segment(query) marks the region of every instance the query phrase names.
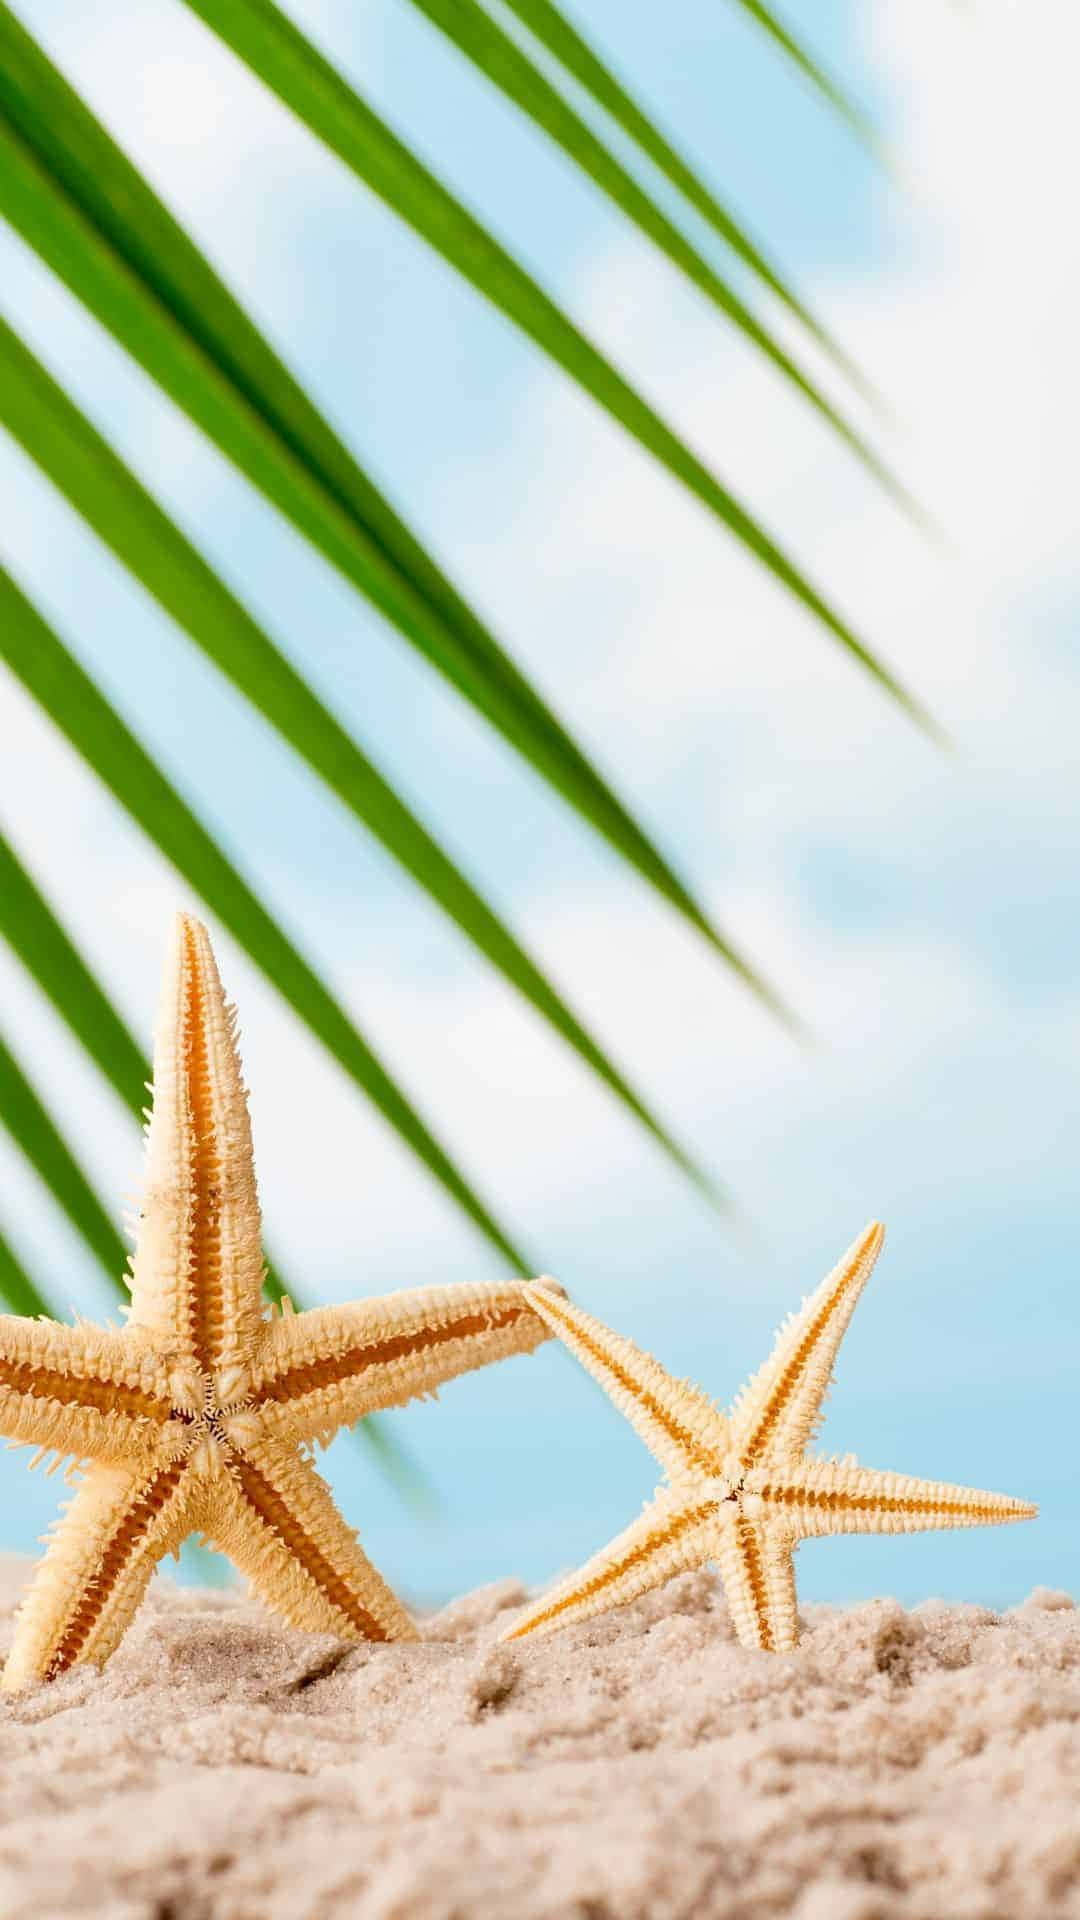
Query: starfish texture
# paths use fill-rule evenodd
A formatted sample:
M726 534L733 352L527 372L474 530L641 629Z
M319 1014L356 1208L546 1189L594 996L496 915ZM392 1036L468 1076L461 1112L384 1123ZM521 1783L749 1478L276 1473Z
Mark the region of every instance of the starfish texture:
M179 916L155 1043L153 1108L147 1137L147 1182L132 1264L132 1299L124 1330L0 1316L0 1434L83 1464L74 1497L54 1531L21 1608L3 1683L8 1690L57 1676L80 1661L103 1663L114 1650L142 1598L156 1561L201 1531L245 1572L261 1595L296 1626L350 1638L395 1639L413 1634L410 1616L367 1559L309 1458L314 1445L371 1412L432 1393L440 1382L549 1338L518 1283L422 1288L344 1306L268 1315L262 1303L263 1258L247 1102L236 1045L235 1014L225 1001L207 934L195 919Z
M713 1561L719 1568L738 1639L745 1647L784 1652L794 1648L798 1634L793 1552L801 1538L837 1533L902 1532L1033 1518L1036 1508L1013 1498L860 1467L854 1460L819 1459L805 1452L819 1420L839 1344L883 1242L883 1229L875 1223L858 1240L830 1276L780 1330L772 1354L725 1415L698 1388L670 1376L656 1360L565 1300L526 1285L525 1292L533 1307L608 1393L664 1467L670 1482L616 1540L532 1607L505 1636L514 1638L587 1618L637 1597L677 1573Z

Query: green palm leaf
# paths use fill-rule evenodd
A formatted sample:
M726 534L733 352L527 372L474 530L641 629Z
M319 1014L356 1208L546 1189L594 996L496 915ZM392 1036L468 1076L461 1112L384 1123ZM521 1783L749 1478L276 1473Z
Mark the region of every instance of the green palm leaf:
M503 0L505 4L559 63L582 85L743 262L795 316L871 404L880 408L881 400L854 363L809 310L747 231L663 134L562 11L549 0Z
M846 420L770 334L727 282L720 277L515 43L474 0L413 0L413 4L455 44L484 74L538 124L600 188L727 317L813 405L897 502L919 519L919 509L862 436Z
M0 3L0 210L207 434L274 503L627 858L736 965L696 902L335 437L173 220L21 28Z
M0 0L0 213L253 485L777 1011L775 997L725 939L667 861L355 460L177 223L5 4ZM269 637L38 362L0 319L0 420L165 609L690 1175L718 1197L499 919ZM188 0L189 5L317 137L667 469L929 731L928 717L766 531L516 261L351 89L271 0ZM12 579L0 568L0 662L4 662L487 1240L520 1272L529 1266L327 988L163 772ZM634 175L476 0L412 1L528 115L800 391L904 505L912 505L876 455ZM139 1113L148 1066L122 1019L12 849L0 834L0 930L131 1112ZM550 0L505 0L513 13L587 90L867 395L865 382L778 272ZM109 1214L15 1055L0 1037L0 1118L118 1289L128 1258ZM873 124L758 0L739 2L875 151ZM0 1294L22 1312L50 1311L18 1255L0 1232ZM365 1429L393 1472L409 1482L415 1471L383 1434Z
M374 1051L109 703L4 569L0 567L0 656L92 769L203 900L298 1015L481 1232L518 1273L533 1271L382 1065Z
M517 263L418 160L270 0L186 0L189 5L326 146L471 283L507 315L669 470L924 728L934 731L924 711L758 522Z
M13 1313L38 1318L52 1318L51 1313L41 1294L9 1242L0 1229L0 1297Z
M550 985L533 961L278 649L20 340L0 318L0 419L125 565L192 638L510 982L555 1029L708 1196L720 1198L710 1182L664 1128Z
M875 158L883 162L884 154L880 134L872 119L858 103L793 36L773 10L764 6L760 0L735 0L738 4L785 55L817 92L839 115Z
M0 0L0 211L169 395L290 521L680 913L687 917L748 984L770 1001L769 991L734 950L531 687L352 458L157 197Z
M118 1231L83 1170L17 1060L0 1035L0 1121L94 1255L113 1287L126 1295L122 1279L128 1268L128 1252Z
M151 1069L125 1023L66 932L4 834L0 830L0 933L41 991L45 994L134 1118L141 1124Z

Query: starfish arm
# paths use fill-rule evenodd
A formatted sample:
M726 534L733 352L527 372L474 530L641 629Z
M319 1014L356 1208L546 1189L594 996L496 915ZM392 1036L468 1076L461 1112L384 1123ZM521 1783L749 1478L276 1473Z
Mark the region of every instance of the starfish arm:
M822 1284L781 1328L770 1357L739 1394L731 1414L732 1445L745 1469L803 1451L814 1433L828 1387L838 1347L883 1243L884 1229L875 1222L861 1235Z
M568 1301L532 1284L523 1289L530 1305L590 1373L632 1425L673 1481L722 1476L729 1445L727 1418L698 1387L673 1377L653 1357Z
M124 1333L88 1325L70 1326L50 1321L0 1315L0 1436L73 1456L115 1461L152 1453L172 1412L166 1363Z
M688 1497L665 1489L648 1504L641 1516L574 1574L558 1584L521 1617L502 1638L513 1639L573 1624L626 1603L659 1586L677 1573L697 1567L715 1556L718 1502L699 1491Z
M232 1454L211 1483L204 1526L208 1537L245 1574L263 1599L296 1627L346 1638L386 1641L415 1637L415 1629L407 1611L372 1566L334 1504L329 1488L312 1466L286 1444L268 1440Z
M790 1652L797 1644L798 1630L793 1557L794 1539L788 1526L762 1525L746 1515L740 1504L730 1504L721 1516L716 1557L737 1639L745 1648L776 1652Z
M342 1306L331 1306L283 1316L267 1325L257 1346L252 1390L261 1434L297 1442L316 1438L326 1443L340 1427L352 1425L371 1412L434 1393L441 1383L506 1356L531 1351L549 1336L548 1328L530 1307L520 1282L423 1288Z
M263 1260L247 1098L238 1057L234 1011L226 1002L206 931L196 920L180 914L167 968L155 1041L153 1107L147 1138L146 1184L133 1261L131 1325L144 1328L204 1373L225 1372L247 1364L262 1315Z
M845 1533L909 1532L1014 1521L1036 1517L1035 1506L1005 1495L874 1470L846 1461L810 1460L757 1469L747 1476L746 1491L763 1514L783 1516L798 1537Z
M194 1477L184 1457L135 1468L96 1464L90 1466L52 1535L21 1606L3 1680L4 1691L14 1691L39 1681L52 1680L81 1661L103 1664L115 1648L140 1603L156 1563L179 1546L193 1524Z

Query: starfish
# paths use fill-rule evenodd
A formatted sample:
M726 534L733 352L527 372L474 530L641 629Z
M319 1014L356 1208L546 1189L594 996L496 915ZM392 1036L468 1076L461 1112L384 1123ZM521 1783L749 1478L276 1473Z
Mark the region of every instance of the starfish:
M873 1223L796 1315L781 1326L772 1354L724 1415L698 1387L672 1377L654 1358L565 1300L528 1285L524 1291L534 1309L603 1387L662 1464L670 1482L620 1536L528 1611L504 1637L512 1638L588 1618L637 1597L682 1571L713 1561L719 1568L738 1641L746 1648L790 1652L798 1637L793 1551L801 1538L839 1533L902 1532L1033 1518L1036 1508L1012 1498L861 1467L855 1461L814 1458L805 1452L819 1419L838 1347L883 1242L884 1228Z
M411 1617L365 1556L309 1458L314 1446L369 1413L432 1392L440 1382L509 1354L531 1350L550 1336L517 1282L420 1288L354 1304L269 1315L262 1304L263 1260L249 1118L236 1041L235 1011L225 1000L207 933L197 921L180 914L166 975L154 1055L153 1107L148 1126L146 1190L132 1259L131 1302L123 1330L0 1316L0 1435L82 1462L74 1498L55 1528L22 1605L3 1682L6 1691L56 1677L79 1662L105 1663L132 1619L157 1561L199 1531L244 1570L261 1596L296 1626L355 1639L389 1640L413 1635Z

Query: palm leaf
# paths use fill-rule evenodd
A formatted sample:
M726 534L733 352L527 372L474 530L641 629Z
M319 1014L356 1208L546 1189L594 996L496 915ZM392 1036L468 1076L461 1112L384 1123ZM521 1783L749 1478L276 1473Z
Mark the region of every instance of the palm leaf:
M189 5L313 133L472 284L507 315L668 469L924 728L933 731L923 710L747 509L698 458L519 265L418 160L271 0L186 0Z
M724 241L748 269L787 307L873 406L880 407L880 399L853 361L810 311L746 230L674 147L562 11L549 0L503 0L506 5L557 61L581 84Z
M148 186L0 0L0 210L87 307L264 495L767 1000L770 995L359 466ZM0 418L154 596L690 1174L702 1177L583 1028L521 947L244 608L47 374L0 321ZM923 726L927 717L766 532L511 257L400 142L269 0L188 0L189 5L344 162L670 470ZM477 1227L519 1271L527 1265L355 1027L182 798L14 582L0 569L0 656L12 671ZM413 1L558 144L828 419L885 485L909 503L872 450L524 52L473 0ZM0 837L0 928L130 1110L138 1112L147 1065L126 1026L10 846ZM548 0L506 0L510 7L586 86L753 271L855 379L856 371L746 235ZM126 1251L83 1170L8 1046L0 1038L0 1117L117 1286ZM19 1258L0 1233L0 1292L23 1311L49 1311ZM853 108L762 5L741 3L849 118Z
M899 504L920 519L919 509L862 436L845 419L761 323L727 282L714 270L516 44L474 0L413 0L413 4L457 46L489 79L520 107L726 316L809 401Z
M52 1318L51 1313L41 1294L9 1242L0 1229L0 1297L13 1313L26 1316Z
M66 932L4 834L0 830L0 932L41 991L45 994L137 1122L141 1123L151 1068L125 1023Z
M99 318L248 477L659 890L724 952L724 942L680 881L342 446L171 217L0 0L0 209Z
M120 1235L86 1175L9 1047L0 1035L0 1121L94 1255L113 1287L126 1294L122 1279L128 1267L127 1250Z
M387 1072L373 1050L143 747L4 569L0 567L0 657L162 853L185 878L297 1014L470 1219L518 1273L533 1271Z
M736 2L788 59L828 105L835 110L873 156L883 163L884 155L880 134L872 119L847 90L836 81L791 33L774 11L761 4L761 0L736 0Z
M767 1001L769 991L734 950L553 715L356 463L157 197L0 0L0 212L228 458L626 860L709 940L722 957Z
M708 1196L719 1199L716 1189L660 1123L550 985L535 963L240 603L14 333L0 319L0 419L123 563L375 836L485 956L566 1041Z

